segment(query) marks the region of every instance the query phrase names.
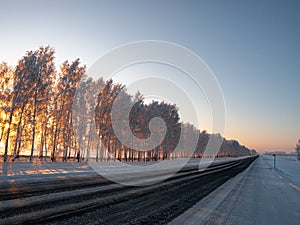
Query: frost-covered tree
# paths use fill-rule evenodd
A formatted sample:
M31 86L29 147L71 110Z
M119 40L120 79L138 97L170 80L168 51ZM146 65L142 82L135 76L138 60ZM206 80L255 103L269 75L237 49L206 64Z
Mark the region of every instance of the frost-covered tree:
M42 47L33 53L33 51L27 52L25 56L19 61L14 73L14 78L13 89L9 103L9 112L8 127L6 136L4 157L7 158L7 154L11 143L13 147L13 153L14 157L18 157L20 147L22 139L23 129L27 126L31 126L32 133L31 140L31 151L30 160L32 159L35 143L38 116L39 118L42 114L42 109L47 107L47 100L51 87L52 77L55 72L54 63L54 49L47 47ZM11 137L11 131L14 131L15 137ZM26 120L25 116L29 117ZM23 122L26 121L26 124Z
M38 128L42 128L40 131L44 130L43 122L46 117L45 113L47 113L47 107L49 100L49 95L51 91L53 79L55 77L54 54L54 49L48 46L46 47L42 47L38 50L34 52L35 59L35 63L28 68L24 68L20 73L27 72L30 79L31 90L29 95L30 97L30 104L32 108L32 115L31 119L32 125L32 140L30 158L31 162L33 155L35 149L36 139ZM43 139L43 134L40 134L41 138ZM44 143L40 143L41 147Z
M68 61L64 62L61 67L61 72L56 86L55 87L55 92L56 94L53 103L53 121L52 130L51 134L53 139L52 144L51 160L56 160L56 155L62 153L64 162L67 160L68 153L71 147L72 142L72 138L74 138L74 132L72 124L72 107L74 99L75 91L79 84L82 77L84 76L86 68L85 66L80 66L80 61L78 59L71 63L70 65Z
M28 103L31 96L32 90L31 82L32 78L31 76L36 64L36 56L34 52L31 51L26 53L26 55L19 61L14 74L14 79L13 90L8 105L8 110L9 112L7 124L7 131L5 143L4 161L6 161L9 148L9 144L13 142L10 140L11 131L15 131L15 127L13 123L14 116L19 109L21 111L17 113L18 117L19 117L23 114L25 107Z
M210 134L205 131L201 132L191 124L179 122L178 109L175 104L154 101L148 104L144 102L143 95L138 91L133 97L127 93L125 87L121 84L114 84L112 80L103 81L102 79L95 81L85 76L86 67L81 65L79 59L71 63L66 61L61 65L59 74L55 69L54 62L54 49L48 46L33 51L28 51L18 62L17 66L13 68L4 63L0 63L0 141L4 143L4 162L11 154L15 158L29 150L31 160L36 153L47 158L50 151L53 162L60 156L65 161L73 155L89 160L91 151L95 150L96 160L112 158L116 160L164 160L172 155L177 148L176 156L183 157L203 157L209 139L224 140L217 156L238 156L256 153L241 145L237 141L224 139L218 134ZM166 132L159 125L152 127L156 138L164 136L161 143L150 151L144 152L152 144L147 140L151 135L149 127L150 121L156 117L162 118L167 128ZM120 119L119 130L127 144L122 143L115 134L112 124L112 108L115 101L120 109L115 112ZM128 105L131 109L128 118L123 118L124 110ZM129 130L124 125L129 118Z
M111 119L111 114L112 106L114 101L118 95L124 88L124 86L120 84L113 84L113 80L107 80L103 88L99 91L96 104L95 111L95 117L97 133L98 133L99 142L97 146L96 160L98 160L99 148L104 144L107 149L107 153L104 148L100 150L100 156L101 160L108 159L106 153L112 154L114 155L116 140L115 135L113 131Z
M13 68L7 65L8 64L4 62L0 64L0 142L1 142L6 133L7 129L6 130L7 126L6 126L9 113L10 109L10 101L12 93L13 82L14 70Z
M72 123L75 130L75 135L77 139L79 149L83 150L82 154L87 156L86 157L88 161L90 154L90 150L95 150L97 145L97 136L95 120L95 111L97 96L98 91L102 88L104 84L103 79L100 79L94 82L91 77L87 79L86 75L81 81L76 91L75 98L72 109L73 113L73 119Z

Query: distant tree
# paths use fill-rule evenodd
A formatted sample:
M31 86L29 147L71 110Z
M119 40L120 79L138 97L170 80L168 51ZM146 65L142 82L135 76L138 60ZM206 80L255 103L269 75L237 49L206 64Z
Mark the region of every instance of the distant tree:
M198 141L197 146L197 152L200 158L201 157L202 157L204 153L208 143L210 136L207 132L206 130L202 130L204 131L200 132Z
M124 86L120 84L113 84L112 80L107 80L103 88L99 91L96 104L95 113L96 128L98 134L99 142L97 146L96 160L98 160L98 154L99 148L103 144L107 147L108 153L113 154L113 147L115 143L116 139L113 131L111 119L111 112L113 103L115 99L118 95L124 88ZM100 150L101 161L103 158L107 159L106 150L102 149L102 153Z
M188 123L184 123L182 133L183 131L183 143L182 150L183 148L182 155L187 158L188 157L194 156L194 158L197 152L198 152L196 148L197 148L198 139L199 137L199 132L192 124Z
M162 119L165 123L167 128L166 135L163 140L161 144L151 151L151 155L152 159L156 160L161 159L166 159L173 151L179 142L181 126L179 122L179 118L177 106L161 102L154 101L148 105L147 104L147 108L149 115L147 123L149 123L152 118L158 117ZM156 129L155 132L159 138L163 136L162 130Z
M296 148L295 149L297 153L297 159L300 160L300 140L299 138L297 145L296 143Z

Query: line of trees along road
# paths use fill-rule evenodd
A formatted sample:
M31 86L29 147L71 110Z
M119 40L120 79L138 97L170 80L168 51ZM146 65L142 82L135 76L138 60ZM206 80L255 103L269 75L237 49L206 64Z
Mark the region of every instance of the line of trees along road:
M126 93L126 88L120 84L114 84L112 80L105 81L101 79L95 81L85 75L86 67L80 63L79 58L72 62L66 61L61 65L59 72L55 67L55 50L47 45L35 51L29 51L18 62L16 67L12 67L4 62L0 64L0 141L3 146L2 152L4 162L9 159L14 160L22 155L30 155L30 162L34 156L54 161L60 158L64 161L70 159L81 158L89 159L92 155L97 160L115 159L128 161L133 160L159 160L174 157L186 157L190 156L197 157L202 157L210 136L219 134L209 134L205 131L201 132L192 125L187 123L180 123L177 105L154 101L148 104L144 103L142 94L138 92L133 96ZM123 104L133 105L129 118L130 129L137 138L144 140L150 136L149 124L151 119L155 117L161 118L165 121L167 129L166 135L161 144L150 151L137 151L133 150L146 148L146 142L141 146L133 141L131 146L127 146L121 143L113 132L111 117L112 103L119 100ZM241 145L237 141L224 139L218 156L238 156L256 153ZM182 149L176 155L172 153L176 146ZM195 151L191 152L187 151L192 146L191 142L195 143ZM74 125L81 129L74 130ZM183 138L180 139L181 131ZM160 133L159 129L154 131ZM122 97L116 99L118 95Z

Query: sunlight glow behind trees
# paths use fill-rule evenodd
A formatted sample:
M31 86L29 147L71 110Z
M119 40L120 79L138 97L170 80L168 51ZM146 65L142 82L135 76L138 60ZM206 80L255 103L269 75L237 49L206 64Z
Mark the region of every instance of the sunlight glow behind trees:
M210 135L220 135L218 134L209 134L205 131L198 130L190 123L180 123L178 108L175 104L153 101L146 104L143 95L139 92L134 96L127 94L126 87L121 84L114 84L112 80L105 81L101 79L95 81L85 75L86 66L81 64L79 58L72 62L65 61L60 67L60 72L56 70L54 60L54 48L47 46L34 51L29 51L19 60L15 69L4 62L0 64L0 99L1 103L0 114L0 149L4 162L9 159L14 160L22 155L30 155L30 162L35 155L42 159L55 161L60 157L64 162L71 158L77 160L94 158L96 160L117 160L134 161L163 160L172 157L202 157ZM124 96L118 100L125 104L133 105L130 114L130 128L136 137L143 140L149 137L149 124L151 119L155 117L163 118L167 127L167 133L160 145L149 151L135 151L136 143L132 142L132 146L127 146L120 142L116 136L112 127L111 116L112 105L117 95L122 92ZM224 139L219 156L241 156L255 153L237 142ZM92 118L82 118L91 110L96 110ZM76 138L73 124L79 127L80 138ZM194 141L196 148L192 153L188 150ZM183 151L172 154L178 144ZM183 141L179 141L181 131L184 135ZM146 142L137 149L146 148ZM155 132L160 133L159 129L155 126ZM87 124L82 122L87 120L91 122ZM74 108L77 112L74 118ZM97 96L92 94L97 92ZM105 149L100 147L105 145ZM78 101L74 101L76 97Z

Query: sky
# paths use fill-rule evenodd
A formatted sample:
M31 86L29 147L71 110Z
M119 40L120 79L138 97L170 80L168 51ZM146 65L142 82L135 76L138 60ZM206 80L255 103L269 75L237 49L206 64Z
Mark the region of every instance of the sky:
M78 58L89 67L99 58L112 49L130 42L146 40L161 40L175 43L189 49L202 58L213 72L222 90L226 107L226 127L223 135L228 139L235 139L245 146L261 151L276 150L294 151L295 145L300 135L300 22L300 1L267 1L263 0L255 1L231 1L204 0L195 1L189 0L155 1L114 1L72 0L32 1L0 0L1 13L0 18L1 35L0 40L0 61L5 61L12 65L16 65L17 61L29 50L34 50L43 45L50 45L56 49L56 62L58 66L65 60L73 60ZM192 100L200 103L195 104L199 111L203 110L203 116L200 120L200 129L210 130L210 115L204 98L198 99L192 95ZM167 72L154 65L152 72L149 66L147 73L151 74ZM186 113L182 121L193 122ZM132 74L134 70L141 74L141 69L135 68L126 73ZM188 85L188 81L182 81L181 85ZM174 70L173 77L179 76Z

